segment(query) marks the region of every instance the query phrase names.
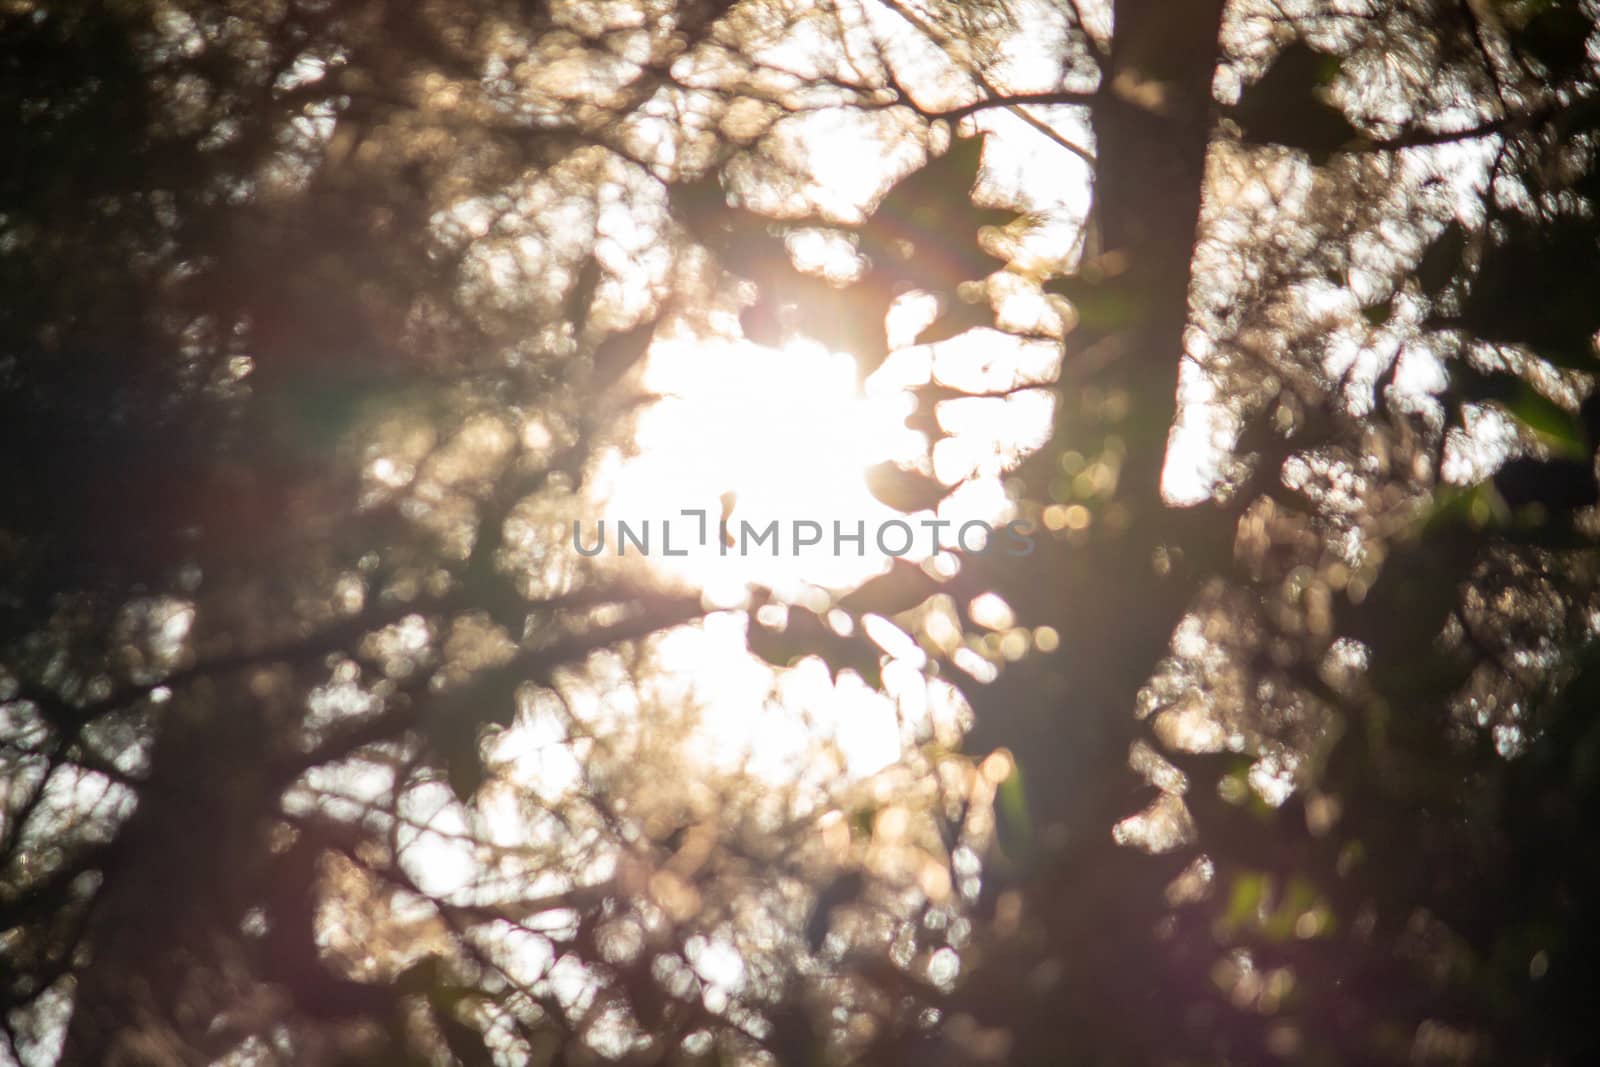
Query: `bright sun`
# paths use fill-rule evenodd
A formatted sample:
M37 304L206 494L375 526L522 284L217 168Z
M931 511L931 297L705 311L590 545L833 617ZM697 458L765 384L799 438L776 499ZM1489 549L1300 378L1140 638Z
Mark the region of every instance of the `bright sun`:
M799 338L775 349L730 336L691 334L681 323L658 331L636 385L656 398L640 414L630 450L614 451L593 469L580 549L594 548L600 520L606 523L598 565L628 570L701 592L709 612L702 625L679 627L656 643L661 691L641 700L644 706L694 706L699 716L695 751L713 764L775 781L824 780L837 773L859 780L901 759L907 747L934 735L952 742L961 701L949 683L927 676L918 642L884 618L862 619L865 635L885 651L881 690L812 658L776 675L745 643L753 587L770 589L778 602L827 610L828 592L845 592L886 569L888 559L873 534L898 519L919 532L905 559L950 574L959 564L955 555L935 553L926 520L950 524L940 538L944 550L957 544L951 528L972 520L1000 526L1015 515L1003 485L1006 473L1050 435L1059 345L981 329L931 346L913 344L933 312L931 298L908 293L891 308L884 328L893 355L862 384L854 357ZM999 190L1070 223L1081 214L1082 181L1057 181L1045 192L1019 187L1030 130L996 115L991 123L1012 135L989 140L985 175ZM934 512L901 515L871 495L866 471L889 460L954 488ZM852 178L863 177L861 145L876 143L863 131L821 130L812 146L812 161L848 160ZM941 403L936 415L944 435L934 443L905 425L917 389L932 383L940 392L980 394ZM716 523L729 504L731 528L780 526L776 549L742 544L724 551ZM828 543L797 552L790 533L798 521L820 525ZM1009 300L1006 317L1015 329L1031 329L1050 315ZM651 530L647 552L635 545L620 559L619 522ZM1062 227L1043 226L1023 244L1064 245ZM868 531L863 544L841 546L831 538L835 526ZM838 755L838 765L807 757L823 741ZM661 535L665 527L682 555L668 555ZM1015 278L995 295L1014 298ZM628 221L619 216L610 231L622 233ZM830 613L829 625L855 625Z
M689 555L668 557L656 545L650 559L659 573L704 589L714 602L731 602L751 583L784 592L805 584L844 589L881 570L884 558L868 539L864 551L831 552L831 543L797 556L784 537L775 556L769 548L721 553L714 526L723 508L723 494L733 494L732 529L744 521L761 528L776 519L786 531L795 520L811 520L831 532L835 520L852 529L863 520L869 529L899 516L870 495L863 476L867 466L887 459L912 460L927 447L922 437L903 426L904 396L897 391L858 390L854 360L799 340L780 350L726 339L666 340L653 349L643 384L663 398L642 415L635 442L639 453L604 472L605 517L611 522L650 523L658 530L670 520L675 547L687 547ZM711 530L706 544L698 544L699 520L682 512L706 510Z

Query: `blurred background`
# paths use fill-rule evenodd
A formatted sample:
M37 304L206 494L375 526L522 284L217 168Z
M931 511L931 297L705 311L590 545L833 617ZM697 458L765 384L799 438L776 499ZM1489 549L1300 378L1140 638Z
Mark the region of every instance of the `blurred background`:
M1593 1016L1600 880L1600 535L1595 337L1600 325L1600 11L1591 0L976 0L549 1L545 0L0 0L0 1063L88 1065L1583 1064L1600 1061ZM896 555L875 534L899 521L916 537ZM792 544L797 521L823 531L814 549Z

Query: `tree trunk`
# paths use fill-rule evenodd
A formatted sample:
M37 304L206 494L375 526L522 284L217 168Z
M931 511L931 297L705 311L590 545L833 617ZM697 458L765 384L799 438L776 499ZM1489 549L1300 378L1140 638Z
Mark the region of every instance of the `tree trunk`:
M1007 1063L1057 1063L1066 1043L1101 1035L1112 1043L1105 1049L1075 1048L1074 1062L1130 1061L1130 1050L1158 1051L1181 1020L1162 996L1170 964L1160 958L1148 925L1173 866L1113 842L1111 824L1143 805L1136 779L1104 769L1124 762L1140 725L1134 716L1138 693L1150 678L1203 575L1179 567L1158 572L1153 556L1196 518L1164 504L1159 487L1173 420L1212 113L1211 93L1222 7L1219 0L1173 4L1150 0L1118 0L1113 46L1093 118L1097 142L1093 212L1109 282L1134 302L1131 322L1099 343L1110 361L1075 367L1071 336L1059 391L1056 437L1038 460L1039 481L1059 477L1058 457L1069 450L1094 459L1114 436L1125 450L1113 504L1097 507L1088 536L1066 541L1043 535L1033 558L996 561L993 574L974 575L1000 589L1023 619L1056 627L1061 639L1054 655L1029 657L975 691L974 752L1005 745L1018 757L1037 849L1016 882L1025 906L1016 937L993 950L963 991L963 1008L1010 1029L1015 1041Z

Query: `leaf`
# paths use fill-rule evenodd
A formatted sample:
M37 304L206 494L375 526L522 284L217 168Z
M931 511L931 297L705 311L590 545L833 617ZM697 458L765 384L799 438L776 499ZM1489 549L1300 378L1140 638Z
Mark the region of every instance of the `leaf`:
M971 137L953 137L945 152L933 157L898 181L880 201L872 219L890 224L897 229L910 229L925 233L934 233L946 222L947 210L955 199L970 205L970 196L980 176L985 135L979 134ZM1016 218L1016 213L998 209L973 209L977 225L1002 225Z
M965 390L953 388L934 382L909 390L916 400L916 406L911 414L906 417L905 424L908 428L924 433L932 440L944 435L937 418L937 408L946 401L972 398L974 394Z
M940 295L953 295L960 283L984 277L998 269L1000 261L981 247L977 238L984 227L1008 225L1018 219L1017 211L978 207L970 199L981 169L984 137L980 135L953 138L948 150L898 181L882 199L861 233L861 251L872 261L874 270L892 284L926 289Z
M517 706L516 691L523 679L515 672L500 667L483 671L467 681L434 696L421 722L421 728L443 767L452 790L463 803L470 803L487 778L480 750L480 740L486 725L507 726L514 720Z
M1435 491L1431 504L1422 523L1422 529L1441 538L1447 537L1450 530L1465 527L1481 527L1493 520L1499 521L1507 517L1504 512L1505 499L1495 492L1491 482L1465 487L1445 485Z
M782 225L767 217L729 204L718 175L711 172L697 180L668 186L668 205L673 217L688 230L691 236L713 254L725 269L751 279L790 260L781 236Z
M402 995L422 995L429 994L436 984L442 980L443 962L437 954L429 954L413 963L396 976L393 983L395 990Z
M275 377L261 391L261 410L267 430L263 443L269 442L289 457L326 464L329 453L366 422L384 414L409 409L422 411L438 400L430 384L384 374L381 370L356 363L328 360L327 365L302 368L299 372Z
M838 634L817 613L795 606L789 606L787 624L781 629L764 626L752 615L747 631L747 643L751 651L774 667L787 668L809 656L816 656L825 662L836 679L842 671L853 670L873 689L881 687L882 654L859 634L848 637Z
M674 218L689 230L695 238L714 252L720 251L727 235L725 213L729 210L719 175L714 171L709 171L697 179L670 185L667 192L669 207Z
M841 873L819 892L814 902L806 924L806 935L809 948L814 953L820 949L831 927L834 912L839 908L849 905L859 898L866 885L865 877L858 869L851 869Z
M639 363L650 347L660 317L649 319L627 331L611 335L596 348L593 357L593 383L596 389L605 390L618 382Z
M1569 457L1588 456L1589 449L1584 430L1576 416L1526 383L1520 383L1520 388L1504 404L1508 412L1531 431L1556 454Z
M864 839L871 839L878 809L870 804L858 809L851 814L850 823L854 834Z
M1503 371L1483 371L1464 360L1457 360L1448 367L1451 390L1463 399L1477 403L1493 401L1504 401L1515 395L1522 382L1516 375Z
M581 338L591 312L595 294L601 275L600 265L593 254L586 257L564 302L565 317L572 324L574 336Z
M937 591L939 584L919 566L898 558L893 560L889 571L868 581L838 600L838 607L855 615L876 614L889 617L917 606Z
M995 801L995 829L1000 848L1013 863L1022 863L1032 853L1034 834L1021 763L1013 758L1011 773L998 786Z
M1509 221L1500 241L1487 250L1460 317L1463 325L1486 341L1529 346L1556 365L1595 369L1593 340L1600 327L1600 300L1595 299L1592 280L1600 270L1600 221L1567 217L1545 225L1526 220Z
M1541 348L1537 350L1537 356L1557 369L1582 371L1592 373L1600 368L1593 350L1589 348L1581 348L1574 350L1561 350L1549 348Z
M1144 314L1144 302L1139 293L1124 280L1089 277L1079 274L1054 279L1043 286L1044 292L1064 297L1072 304L1079 326L1100 333L1108 333L1135 326Z
M454 1012L436 1008L435 1018L447 1046L454 1060L462 1067L492 1067L494 1059L481 1032L457 1018Z
M1444 290L1459 270L1465 246L1466 231L1460 220L1452 219L1427 247L1416 268L1415 275L1424 294L1434 297Z
M1236 932L1257 921L1266 898L1271 890L1271 877L1263 872L1241 871L1234 876L1226 908L1221 920L1224 928L1230 932Z
M1547 397L1517 375L1502 371L1484 372L1463 361L1456 361L1449 368L1452 391L1464 399L1480 403L1495 402L1518 422L1534 433L1540 441L1559 455L1582 456L1589 454L1590 446L1581 418Z
M463 804L471 804L478 791L486 781L487 775L480 756L474 744L472 750L452 751L446 756L446 776L452 791Z
M1244 89L1234 113L1246 140L1258 144L1274 144L1306 152L1318 166L1339 150L1361 135L1345 116L1342 110L1323 99L1322 93L1339 73L1340 60L1298 41L1285 47L1262 77Z
M794 268L781 237L787 224L729 206L714 175L670 187L669 200L675 217L730 270L756 283L759 299L740 314L745 336L759 344L777 346L793 335L809 336L832 350L854 354L861 380L870 375L888 356L884 322L893 300L911 287L926 290L942 298L947 314L921 339L927 343L994 322L986 301L961 301L959 289L996 271L1002 260L983 249L978 239L983 227L1015 222L1017 212L976 207L969 197L981 167L982 137L956 138L949 149L895 183L857 234L859 249L870 265L865 276L847 286Z
M1556 79L1567 78L1582 72L1588 61L1587 43L1593 29L1592 20L1576 0L1555 0L1546 3L1526 5L1537 12L1512 34L1512 39L1518 49L1532 56Z
M906 514L932 509L953 492L953 487L948 487L930 476L903 468L891 461L885 461L867 469L866 476L867 485L874 497L889 507Z
M987 299L969 300L959 297L955 300L947 303L943 301L939 317L915 337L916 344L935 344L958 336L972 329L994 325L993 311Z
M479 749L480 724L475 717L457 708L448 706L430 710L421 723L421 731L427 739L437 766L441 768L452 791L463 804L470 804L487 777Z
M1266 938L1275 942L1285 942L1295 935L1300 918L1315 908L1319 899L1319 894L1315 886L1303 876L1295 875L1290 878L1274 910L1262 925L1262 931Z
M1520 457L1504 463L1492 478L1493 487L1507 508L1515 513L1529 507L1538 507L1551 516L1566 516L1575 511L1600 503L1600 487L1596 483L1591 459L1586 456L1582 458L1557 458L1543 461L1530 457Z

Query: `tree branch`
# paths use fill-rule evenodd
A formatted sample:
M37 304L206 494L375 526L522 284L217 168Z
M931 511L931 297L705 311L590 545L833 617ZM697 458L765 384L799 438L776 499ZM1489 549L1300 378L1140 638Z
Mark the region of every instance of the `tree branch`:
M959 107L936 111L913 107L923 118L956 121L981 111L997 108L1015 109L1025 105L1069 105L1090 106L1098 97L1098 92L1087 93L1064 90L1003 95L995 94Z
M1002 107L1010 110L1035 130L1092 166L1095 161L1094 156L1081 146L1069 141L1046 123L1023 109L1028 103L1089 105L1100 97L1097 93L1084 93L1061 91L1032 94L1010 94L999 91L979 69L967 72L978 84L986 96L979 101L943 111L934 111L918 105L893 76L892 70L888 75L889 81L903 103L929 122L938 119L955 122L978 111ZM948 40L897 0L879 0L891 11L924 36L935 42L952 62L956 62Z

